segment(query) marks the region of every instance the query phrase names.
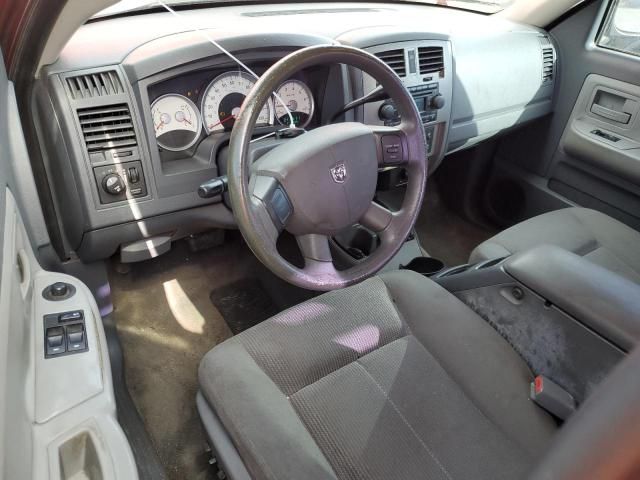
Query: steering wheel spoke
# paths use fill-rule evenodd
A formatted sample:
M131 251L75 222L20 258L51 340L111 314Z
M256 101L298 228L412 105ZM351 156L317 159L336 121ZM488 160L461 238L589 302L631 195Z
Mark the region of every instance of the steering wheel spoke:
M329 244L329 237L325 235L317 234L296 235L297 242L305 262L309 261L313 262L332 263L332 257Z
M273 177L256 174L251 177L250 184L251 193L254 200L255 207L262 216L265 221L270 220L278 234L282 232L293 212L293 208L285 190L278 180Z
M403 166L409 162L409 148L405 132L398 127L384 126L370 126L372 132L376 138L377 150L378 154L377 157L379 167Z
M377 233L384 231L392 221L394 217L394 213L376 202L372 202L369 207L360 220L360 224Z
M303 272L315 278L319 281L331 282L336 280L340 275L333 264L332 255L330 249L330 241L329 236L317 234L296 235L296 239L305 262Z

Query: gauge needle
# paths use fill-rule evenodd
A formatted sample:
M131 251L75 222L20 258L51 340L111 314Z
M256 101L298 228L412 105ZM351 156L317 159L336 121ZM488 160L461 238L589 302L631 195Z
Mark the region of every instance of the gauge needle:
M235 119L235 116L233 115L229 115L224 119L208 127L210 130L219 125L224 123L231 119Z

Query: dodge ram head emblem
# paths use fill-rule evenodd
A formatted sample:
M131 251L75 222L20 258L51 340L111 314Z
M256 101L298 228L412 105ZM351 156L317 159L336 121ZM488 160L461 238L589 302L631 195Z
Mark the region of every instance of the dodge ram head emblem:
M330 169L331 174L334 182L338 183L342 183L346 180L347 174L346 167L344 163L340 163Z

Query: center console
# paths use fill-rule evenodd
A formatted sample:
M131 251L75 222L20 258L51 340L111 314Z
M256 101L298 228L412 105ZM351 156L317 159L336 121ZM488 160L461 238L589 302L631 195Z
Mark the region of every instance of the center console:
M585 400L617 363L640 342L640 286L581 257L557 247L545 245L502 259L491 260L475 266L467 265L445 271L433 277L439 284L454 294L497 330L525 360L534 374L548 378L567 392L579 403Z

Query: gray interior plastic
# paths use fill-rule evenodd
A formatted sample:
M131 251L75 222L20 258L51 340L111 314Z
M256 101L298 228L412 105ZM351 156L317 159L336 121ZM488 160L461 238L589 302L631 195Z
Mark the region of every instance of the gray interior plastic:
M625 351L630 351L640 343L640 285L624 278L609 270L599 266L582 257L555 246L544 245L511 257L504 262L504 268L508 274L593 330Z
M595 43L598 32L606 14L609 0L598 0L591 2L583 2L572 14L556 24L550 31L558 56L554 114L507 138L500 144L496 154L497 165L486 189L487 203L491 205L491 198L504 199L506 193L511 193L512 216L495 215L501 223L510 224L553 209L578 205L599 210L635 228L640 229L640 182L638 178L638 152L637 147L640 124L634 103L638 96L640 58L600 47ZM594 112L593 106L597 89L614 96L598 98L596 104L613 111L613 116L626 113L630 115L628 123L621 123ZM596 129L621 138L616 143L593 133Z
M208 228L230 227L227 209L218 198L203 200L195 194L198 185L219 173L215 161L206 149L216 147L205 141L192 162L162 162L158 154L149 113L148 88L158 82L216 65L234 66L197 32L189 31L169 13L153 13L144 17L132 16L84 24L64 48L56 64L46 66L34 92L34 114L58 220L67 239L60 256L67 258L75 251L85 260L103 258L117 250L121 243L137 241L153 235L187 231L185 224L164 223L164 231L146 231L144 225L160 215L164 220L208 206ZM537 89L541 70L540 30L494 17L423 5L393 4L339 5L326 10L307 5L246 5L181 11L187 21L205 27L207 32L244 61L270 58L272 62L299 47L340 42L378 53L397 45L407 49L438 44L445 48L445 75L437 80L446 104L426 130L432 150L429 159L434 170L448 150L470 145L550 111L552 84ZM90 158L85 151L75 109L118 102L131 108L138 145L133 152L142 167L146 185L146 194L105 204L103 195L99 194L92 169L113 163L114 158ZM343 68L332 68L323 105L323 120L370 86L370 80ZM70 76L101 73L115 71L125 90L114 96L79 100L70 98L65 83ZM348 113L347 118L378 123L373 107ZM424 82L420 76L402 79L407 87ZM501 96L487 95L488 91L501 91ZM67 189L70 182L78 188ZM453 138L449 143L450 125Z
M36 256L49 244L19 121L20 115L16 108L13 86L8 80L0 56L0 132L3 147L0 151L0 225L1 251L0 342L0 397L3 403L0 412L0 474L3 478L40 479L80 478L83 471L90 472L93 478L137 479L137 470L127 439L117 421L108 352L100 314L94 298L86 286L74 277L44 270ZM73 355L45 358L44 317L77 310L83 311L88 350ZM56 301L47 300L42 293L54 282L66 282L75 293Z

